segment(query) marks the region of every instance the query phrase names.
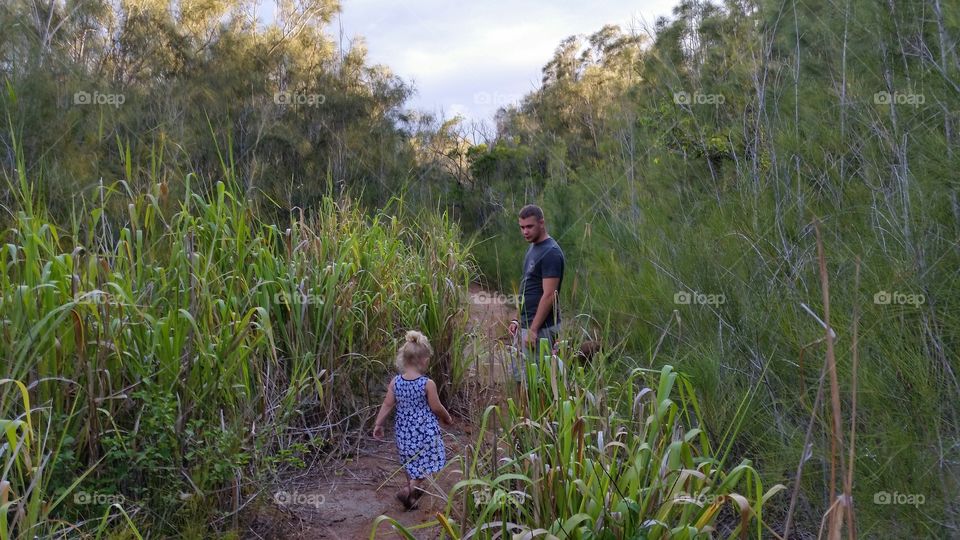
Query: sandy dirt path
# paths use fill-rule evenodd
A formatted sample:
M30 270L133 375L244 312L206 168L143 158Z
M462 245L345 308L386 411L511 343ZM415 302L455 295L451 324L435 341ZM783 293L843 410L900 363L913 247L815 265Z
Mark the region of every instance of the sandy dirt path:
M436 520L436 513L444 511L448 494L455 483L461 479L459 456L463 455L466 446L476 444L475 426L460 416L452 427L442 427L448 465L434 479L418 508L406 512L394 495L406 481L393 439L391 420L383 441L367 437L361 443L358 456L352 459L333 462L325 467L285 486L285 493L292 499L284 507L286 526L267 535L277 538L356 540L369 538L375 520L382 515L390 516L408 528ZM489 384L491 380L503 380L499 360L491 361L500 349L496 342L506 339L506 326L513 313L499 295L472 285L471 290L470 320L471 332L476 337L466 353L483 364L467 374L468 399L479 407L496 399L494 385ZM439 537L439 525L414 530L415 538L426 540ZM378 526L376 538L400 538L388 522ZM489 370L494 365L493 376Z

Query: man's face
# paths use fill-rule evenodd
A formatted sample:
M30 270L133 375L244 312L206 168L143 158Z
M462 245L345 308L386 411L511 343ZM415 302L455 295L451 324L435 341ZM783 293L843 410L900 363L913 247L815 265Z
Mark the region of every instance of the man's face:
M519 219L519 227L526 241L532 243L539 239L544 229L544 220L538 220L536 216L531 216L529 217Z

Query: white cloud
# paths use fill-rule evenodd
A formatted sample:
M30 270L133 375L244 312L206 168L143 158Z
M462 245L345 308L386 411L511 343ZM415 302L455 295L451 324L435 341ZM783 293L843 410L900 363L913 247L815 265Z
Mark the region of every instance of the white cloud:
M590 3L567 0L545 2L494 0L460 3L443 0L423 0L392 2L377 0L343 0L341 18L332 24L331 32L339 32L341 24L345 36L363 35L366 40L370 62L388 64L394 73L415 83L419 94L409 103L413 107L452 115L457 112L478 120L491 118L496 109L539 86L542 66L549 60L560 41L571 34L591 34L607 23L619 24L626 29L633 22L652 24L657 16L668 15L678 0L654 0L646 2L637 9L637 2L622 0Z

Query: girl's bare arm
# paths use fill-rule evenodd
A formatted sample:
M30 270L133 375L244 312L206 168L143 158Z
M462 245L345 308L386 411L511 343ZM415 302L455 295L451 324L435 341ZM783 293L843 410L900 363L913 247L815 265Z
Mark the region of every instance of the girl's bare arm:
M394 391L394 385L395 379L392 379L388 386L388 390L378 414L375 423L375 432L378 428L382 429L383 425L387 417L392 410L396 402Z
M438 392L435 382L431 379L429 379L426 384L426 392L429 406L431 409L443 423L449 425L453 423L452 417L447 410L442 404L439 399Z

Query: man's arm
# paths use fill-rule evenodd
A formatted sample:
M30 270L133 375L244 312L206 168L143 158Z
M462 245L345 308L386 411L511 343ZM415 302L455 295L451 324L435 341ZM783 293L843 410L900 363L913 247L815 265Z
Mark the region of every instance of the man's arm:
M560 277L544 277L542 281L543 285L543 294L541 298L534 318L530 326L530 332L536 334L543 325L555 302L556 293L559 286Z
M530 325L531 337L535 337L546 322L546 318L555 304L559 283L562 278L564 264L562 252L557 249L551 249L544 254L541 260L543 294L539 302L535 316Z

